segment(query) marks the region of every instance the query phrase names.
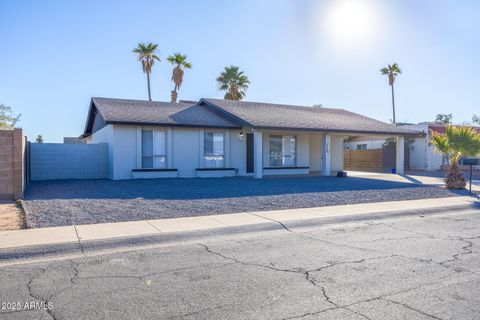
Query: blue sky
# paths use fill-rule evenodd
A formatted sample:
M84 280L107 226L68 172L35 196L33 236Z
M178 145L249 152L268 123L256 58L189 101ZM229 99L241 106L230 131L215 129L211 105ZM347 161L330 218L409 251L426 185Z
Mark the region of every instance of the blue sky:
M170 80L172 66L165 61L166 56L176 52L186 53L194 68L186 71L184 83L179 94L180 99L198 99L202 97L224 97L216 88L215 78L224 66L233 64L241 67L250 78L251 87L247 93L247 100L308 105L320 103L327 107L340 107L384 121L391 119L390 92L386 78L379 74L379 69L389 63L398 62L403 71L396 84L397 121L419 122L432 120L437 113L453 113L455 122L469 121L473 113L479 114L478 91L480 87L480 2L472 0L322 0L152 1L15 1L0 1L0 102L12 107L16 113L22 113L20 125L32 141L37 134L42 134L47 142L60 142L63 136L77 136L83 132L90 98L94 96L139 99L147 99L146 78L132 50L138 42L154 42L159 44L159 53L163 61L155 65L152 76L152 96L154 100L168 101L173 86Z

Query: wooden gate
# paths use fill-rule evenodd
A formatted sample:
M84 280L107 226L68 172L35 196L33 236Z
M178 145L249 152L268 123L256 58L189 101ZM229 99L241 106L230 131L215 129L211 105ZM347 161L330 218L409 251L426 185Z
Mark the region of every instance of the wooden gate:
M344 150L344 166L345 170L361 171L382 172L384 171L383 166L383 149L373 149L369 150Z
M376 172L391 172L391 169L396 167L396 151L395 147L386 147L388 148L363 150L344 150L344 170ZM409 170L409 148L406 146L404 154L404 169Z

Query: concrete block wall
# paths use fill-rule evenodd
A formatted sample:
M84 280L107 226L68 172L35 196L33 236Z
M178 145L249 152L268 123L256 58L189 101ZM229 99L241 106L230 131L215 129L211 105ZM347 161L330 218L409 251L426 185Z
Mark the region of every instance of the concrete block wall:
M6 199L15 200L23 198L24 184L24 163L25 141L22 133L22 129L17 128L12 130L0 130L0 199Z
M30 143L30 177L32 181L67 179L106 179L108 176L108 143L91 144Z

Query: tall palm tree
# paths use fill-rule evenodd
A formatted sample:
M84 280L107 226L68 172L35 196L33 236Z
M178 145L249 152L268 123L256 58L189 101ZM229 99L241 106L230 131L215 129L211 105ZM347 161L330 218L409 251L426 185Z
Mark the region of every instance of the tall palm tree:
M448 173L444 180L448 189L461 189L466 187L466 181L458 164L459 160L464 157L475 156L480 155L480 134L470 127L460 126L455 126L447 125L445 134L433 133L432 135L431 142L439 152L450 158L450 165Z
M396 123L395 110L394 88L394 83L396 79L397 76L402 73L402 72L397 63L392 64L387 66L381 69L380 71L382 75L388 75L389 84L391 87L392 98L393 116L393 121L394 125Z
M239 71L239 66L231 66L224 69L216 79L219 90L226 91L224 99L231 100L241 100L245 98L245 93L249 87L250 83L247 76L245 75L243 71Z
M138 58L142 65L143 72L147 74L148 93L148 97L149 101L152 101L151 97L150 78L151 71L155 61L161 61L161 59L155 54L158 44L149 43L147 44L143 43L139 43L137 47L132 51L138 54Z
M175 85L174 89L171 93L171 103L175 103L177 99L178 91L183 83L184 69L192 69L192 64L186 61L187 56L179 53L175 53L166 59L175 66L173 70L171 79Z

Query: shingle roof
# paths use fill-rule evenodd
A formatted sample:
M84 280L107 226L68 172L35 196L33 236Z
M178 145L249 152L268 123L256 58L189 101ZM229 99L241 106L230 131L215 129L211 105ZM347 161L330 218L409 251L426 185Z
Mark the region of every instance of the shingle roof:
M173 103L150 101L103 98L94 97L92 100L92 107L96 108L106 123L145 124L151 124L181 126L212 127L238 128L238 125L212 112L208 107L194 103Z
M212 99L202 99L199 103L204 103L214 108L227 113L231 117L241 122L246 126L250 126L256 128L268 128L289 129L346 132L381 134L415 134L415 131L389 124L348 111L342 109L322 108L278 104Z
M103 98L94 97L91 101L91 105L85 130L83 136L87 136L99 128L94 128L94 120L97 113L102 117L102 126L106 124L156 125L190 127L207 127L234 128L247 127L269 129L282 129L369 134L399 134L410 135L418 133L415 131L389 124L341 109L321 108L265 103L212 99L201 99L198 103L188 102L171 103L150 101Z

